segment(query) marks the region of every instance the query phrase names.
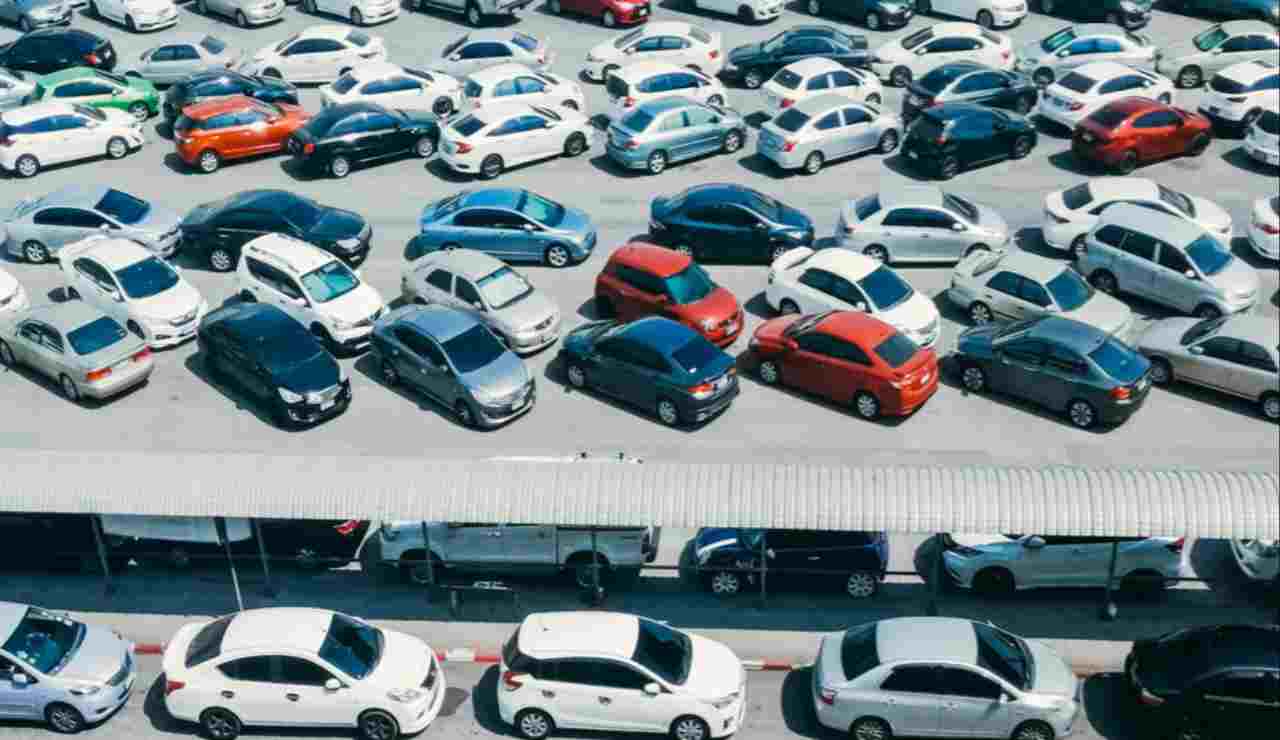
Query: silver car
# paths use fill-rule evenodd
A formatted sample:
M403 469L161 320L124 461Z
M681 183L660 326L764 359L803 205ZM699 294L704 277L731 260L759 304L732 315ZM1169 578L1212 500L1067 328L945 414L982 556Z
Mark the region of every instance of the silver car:
M7 250L10 255L37 264L52 260L63 246L102 233L139 242L158 256L169 258L179 247L182 215L105 185L69 185L37 198L21 200L0 222L6 237Z
M1202 318L1214 318L1251 309L1259 300L1259 275L1253 268L1236 257L1210 232L1182 218L1137 205L1123 203L1110 206L1100 214L1097 224L1086 238L1084 253L1077 256L1077 268L1096 288L1111 294L1126 292L1170 307L1182 313Z
M1232 64L1249 61L1275 61L1280 54L1280 31L1269 23L1253 20L1227 22L1212 26L1189 40L1174 44L1163 49L1157 64L1157 71L1175 80L1179 87L1188 88L1198 87L1213 76Z
M976 251L990 251L1008 247L1012 237L1008 224L994 209L946 192L935 186L919 184L892 184L884 187L879 193L845 202L842 206L835 236L838 246L856 251L883 262L956 262Z
M170 35L159 45L149 49L140 55L138 66L125 74L144 78L156 84L171 85L195 73L210 70L231 68L237 64L242 55L241 50L214 36L202 33L176 33Z
M669 164L719 152L731 154L739 150L747 136L747 124L738 111L722 106L701 103L686 97L665 97L643 103L611 125L607 133L606 151L614 162L629 170L645 170L652 174L660 174Z
M128 331L119 323L84 301L71 300L55 304L46 304L4 314L0 322L0 360L6 367L25 366L56 382L61 393L70 401L77 402L84 398L104 399L146 382L153 369L152 353L143 339Z
M281 19L285 8L286 0L195 0L194 7L197 12L205 16L216 14L232 19L242 28L261 25Z
M853 103L845 95L824 94L803 99L763 125L757 143L757 155L770 161L782 170L801 170L807 174L816 174L826 163L872 150L886 156L898 148L903 125L897 115L864 103Z
M555 56L543 40L519 31L504 30L499 31L471 32L449 43L431 67L459 79L484 68L506 63L519 63L539 72L547 70Z
M1164 385L1177 381L1184 381L1256 402L1265 417L1273 421L1280 421L1280 325L1275 318L1252 315L1237 315L1213 319L1170 318L1153 323L1137 341L1137 348L1152 361L1151 377L1155 384Z
M36 76L30 73L0 68L0 111L9 110L24 105L27 97L34 90Z
M1039 41L1035 41L1025 45L1018 50L1017 70L1029 75L1041 88L1050 84L1067 71L1095 61L1111 61L1141 68L1151 68L1156 64L1157 48L1148 37L1108 23L1086 23L1065 27Z
M1105 537L975 534L946 534L943 538L948 547L943 551L944 566L952 584L990 596L1006 595L1016 591L1040 588L1104 588L1111 572L1112 545L1116 543L1115 582L1120 589L1133 592L1157 593L1174 584L1180 575L1184 540L1167 537Z
M40 27L66 24L70 22L72 13L72 3L62 0L0 0L0 19L14 23L24 33Z
M492 428L508 422L529 411L535 403L536 382L522 360L505 346L486 325L467 313L443 306L404 306L387 313L373 327L372 347L383 381L392 386L402 385L422 393L451 411L460 424L470 427Z
M496 258L475 250L458 249L430 253L409 264L402 275L401 290L406 302L448 306L470 314L485 324L517 354L533 353L556 342L560 332L560 313L554 301L544 293L535 289L522 275Z

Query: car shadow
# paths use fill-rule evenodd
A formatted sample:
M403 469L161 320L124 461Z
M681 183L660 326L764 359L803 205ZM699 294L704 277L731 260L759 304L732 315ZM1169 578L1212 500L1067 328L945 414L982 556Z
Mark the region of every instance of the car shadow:
M1038 133L1056 140L1067 141L1071 140L1074 130L1062 124L1034 114L1029 117Z
M491 430L480 428L463 427L451 409L446 408L425 395L417 392L402 384L392 385L388 384L381 374L378 360L373 352L366 352L357 359L354 365L354 369L381 388L398 396L411 404L421 411L432 413L459 428L482 432Z
M1064 413L1060 413L1000 392L994 392L989 389L978 394L971 393L959 380L959 365L954 356L949 354L939 360L939 383L958 392L964 397L978 395L993 403L1025 412L1040 419L1053 422L1067 429L1095 435L1105 435L1115 427L1098 424L1090 429L1080 429L1071 424Z
M819 740L831 740L835 738L848 736L825 727L819 723L813 703L813 667L805 667L789 671L782 681L779 700L781 704L781 715L786 728L792 733L799 736Z
M911 166L908 159L898 150L893 154L881 160L885 167L895 173L903 177L922 182L932 182L937 179Z
M453 170L439 157L433 157L424 164L424 169L436 177L446 182L458 184L480 181L478 177L470 175L459 173Z
M855 422L862 422L889 429L896 428L911 418L914 414L906 416L883 416L875 420L864 420L856 414L851 404L839 404L819 396L783 384L771 385L764 383L755 372L757 364L751 349L744 349L735 359L740 383L745 382L788 396L798 402L809 403L835 411Z
M471 705L476 723L484 730L495 735L507 737L512 735L511 728L502 720L497 701L498 683L500 671L500 667L495 665L486 670L471 691Z
M305 430L307 426L290 429L278 426L270 414L259 407L259 403L242 390L232 385L231 381L210 374L203 353L196 351L184 358L183 365L187 371L218 392L226 399L231 402L236 410L250 414L265 425L286 433L294 433Z
M597 303L594 296L587 299L580 304L576 311L577 315L589 321L601 320L606 317L600 315Z
M620 179L636 179L653 176L644 170L635 170L623 167L615 162L608 154L600 154L590 158L588 162L593 168L606 175Z
M172 124L165 122L163 118L157 119L153 128L158 137L167 141L173 141L174 135Z
M169 152L164 155L162 159L164 165L171 171L177 174L185 176L192 176L200 173L197 169L187 164L175 152Z
M143 699L142 712L150 724L152 729L159 732L170 734L190 735L193 727L187 723L173 717L168 711L164 701L164 693L166 682L165 676L161 672L147 689Z
M1100 174L1100 170L1082 161L1070 150L1053 153L1046 160L1057 169L1075 175L1089 177Z
M763 320L769 320L780 316L768 304L765 293L761 291L750 298L742 307L746 313Z
M331 179L318 171L304 167L298 159L293 157L284 157L278 162L278 166L281 171L296 182L303 183ZM360 168L354 164L351 168L352 175Z
M402 5L406 12L412 12L435 19L448 21L449 25L466 25L465 19L457 13L425 6L414 6L407 2ZM480 25L480 29L498 29L507 28L518 23L520 18L518 14L492 15L484 16ZM299 8L301 14L300 6L294 6Z
M1252 173L1273 177L1277 174L1278 168L1266 165L1250 157L1243 146L1236 146L1222 153L1221 159L1236 168Z
M1152 720L1135 702L1122 674L1111 672L1094 674L1085 680L1081 695L1084 715L1088 724L1097 735L1106 740L1155 740L1159 737L1152 725Z
M1175 379L1173 383L1158 388L1159 391L1173 395L1192 402L1206 404L1250 418L1256 419L1261 426L1271 423L1274 431L1274 423L1266 420L1261 414L1258 402L1245 399L1189 383L1179 382Z
M751 153L741 157L737 161L738 165L749 172L776 180L788 179L797 175L800 171L789 172L776 167L771 161L757 153Z
M674 431L691 434L708 425L714 423L732 409L732 404L718 415L697 424L682 423L673 427L667 427L658 420L654 411L647 410L588 388L580 390L571 386L566 377L562 358L557 354L544 367L543 376L548 382L557 386L566 394L582 394L590 397L596 401L607 405L655 425Z
M932 296L931 299L943 319L959 325L962 330L974 324L967 313L952 300L947 289L942 289Z
M1019 228L1014 235L1014 242L1020 250L1058 261L1067 261L1067 253L1050 247L1044 240L1042 226L1029 226Z

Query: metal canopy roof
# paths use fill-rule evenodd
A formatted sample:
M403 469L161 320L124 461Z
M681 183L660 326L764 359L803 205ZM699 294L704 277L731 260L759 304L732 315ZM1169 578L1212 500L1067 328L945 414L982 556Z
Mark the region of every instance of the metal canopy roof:
M196 516L400 519L525 522L612 526L624 525L778 527L916 532L959 531L1131 536L1154 535L1280 539L1280 481L1277 474L1066 467L936 466L854 467L760 464L706 464L522 461L443 461L371 457L291 457L242 454L197 454L9 452L0 461L0 510Z

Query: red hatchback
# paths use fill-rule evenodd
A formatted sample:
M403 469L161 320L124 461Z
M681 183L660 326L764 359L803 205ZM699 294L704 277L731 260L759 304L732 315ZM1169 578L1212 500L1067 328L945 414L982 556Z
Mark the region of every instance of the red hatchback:
M1076 126L1073 136L1072 148L1077 158L1100 165L1117 174L1128 174L1142 164L1182 155L1199 156L1208 146L1212 137L1210 120L1199 114L1141 97L1127 97L1109 103L1088 116Z
M861 312L834 311L828 313L804 316L785 316L765 322L756 331L751 342L751 351L760 379L769 385L781 383L815 394L840 404L850 404L859 416L870 420L883 416L906 416L918 409L937 391L939 380L938 357L932 349L923 349L885 322Z
M614 251L605 267L596 279L595 300L599 315L629 321L653 315L665 316L690 327L718 346L724 347L733 343L741 333L744 322L743 310L734 295L726 289L715 284L705 270L688 256L667 248L634 241Z
M627 0L550 0L547 6L553 14L574 13L599 18L605 26L633 25L646 22L652 13L649 0L641 0L634 2Z

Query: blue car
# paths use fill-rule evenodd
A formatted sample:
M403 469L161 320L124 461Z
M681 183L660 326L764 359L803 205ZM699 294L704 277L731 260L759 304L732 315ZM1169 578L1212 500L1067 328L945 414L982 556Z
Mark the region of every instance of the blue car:
M715 153L733 154L741 148L747 136L747 124L738 112L724 107L701 103L686 97L665 97L645 102L611 125L608 132L606 151L614 162L629 170L645 170L652 174L660 174L669 164Z
M727 409L739 391L734 359L692 329L665 317L650 317L626 324L614 321L590 322L565 336L559 358L570 386L577 389L591 389L653 412L665 425L697 424L708 420Z
M758 590L761 556L767 561L768 588L839 589L854 598L866 598L875 594L887 571L889 560L888 538L884 532L705 528L697 533L694 543L700 580L706 589L718 595L733 595L752 586Z

